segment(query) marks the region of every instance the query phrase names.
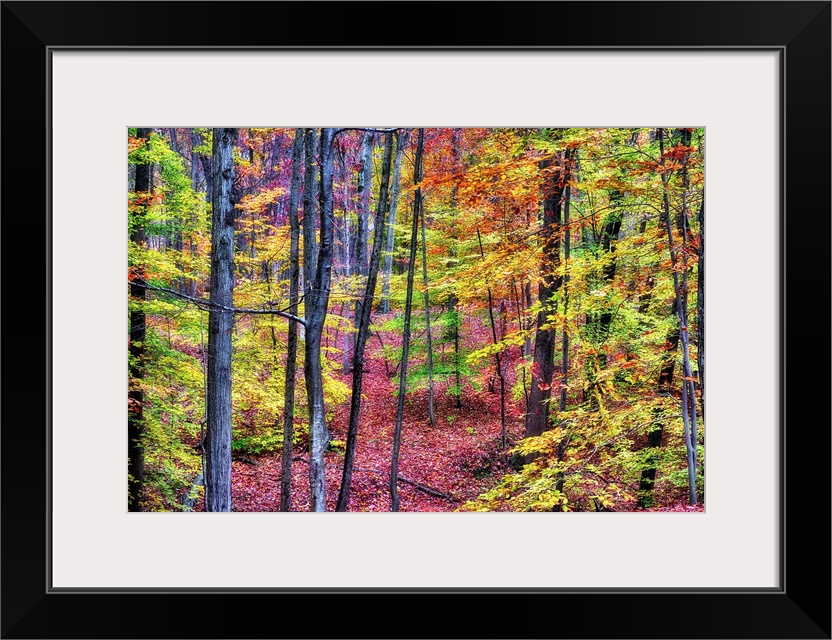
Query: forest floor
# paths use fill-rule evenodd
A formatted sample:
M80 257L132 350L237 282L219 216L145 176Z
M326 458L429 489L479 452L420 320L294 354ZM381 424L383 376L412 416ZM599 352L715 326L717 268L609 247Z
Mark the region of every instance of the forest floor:
M470 376L462 383L461 408L457 408L454 395L450 392L453 380L442 380L435 383L435 425L430 425L426 384L406 391L399 464L399 482L400 512L451 512L496 485L501 476L510 471L507 457L501 450L500 396L498 383L489 388L488 379L493 373L493 367L485 366L483 373ZM389 482L397 406L398 374L384 358L380 340L371 338L366 346L361 415L350 498L349 511L384 512L391 510ZM235 455L232 464L232 511L249 512L280 511L281 452L259 455ZM349 414L349 401L335 406L328 424L332 441L341 446L331 446L326 454L327 511L334 511L341 483ZM310 506L308 471L308 447L300 446L294 450L291 511L308 511ZM512 400L510 390L515 381L513 362L505 362L506 388L506 417L508 448L524 436L522 404ZM647 510L681 512L702 511L704 506L672 501ZM475 336L466 336L471 344L490 336L478 335L491 329L478 322L471 322ZM379 331L386 345L402 340L400 334ZM193 507L194 511L204 511L204 501L201 496ZM351 385L351 373L340 377L347 386ZM635 504L617 505L631 511ZM381 325L382 317L375 319L374 325Z
M408 389L405 401L399 462L399 476L445 497L434 495L405 481L399 481L400 511L431 512L454 511L466 502L493 487L508 468L500 449L501 433L499 384L491 392L486 385L479 391L463 380L461 408L456 407L455 397L448 391L453 382L442 380L435 384L435 425L429 425L428 388ZM398 371L389 377L379 341L371 339L366 346L361 416L349 507L350 511L378 512L391 511L389 478L397 409ZM232 502L234 511L254 512L279 510L281 469L281 453L277 452L259 456L234 456L232 476ZM309 511L308 452L307 447L296 447L293 465L292 511ZM334 512L342 477L344 456L342 445L326 452L327 510ZM346 402L335 408L329 426L332 441L346 442L350 403ZM507 396L507 432L509 444L523 437L523 415ZM195 511L205 510L202 498L194 506ZM349 386L352 377L349 373L341 378ZM385 344L395 337L391 334L384 334Z

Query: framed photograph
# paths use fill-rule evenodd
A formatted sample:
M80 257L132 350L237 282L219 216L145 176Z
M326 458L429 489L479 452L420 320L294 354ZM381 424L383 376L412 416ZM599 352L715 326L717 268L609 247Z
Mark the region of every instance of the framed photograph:
M4 342L2 636L9 638L351 636L830 638L828 364L819 362L829 350L830 2L392 3L259 3L3 2L2 17L4 112L3 239L7 336ZM145 127L189 133L211 127L351 127L381 132L404 126L424 129L438 141L446 128L612 129L693 131L704 140L707 276L708 435L705 509L693 513L639 512L575 513L128 513L125 501L125 331L126 191L128 138L138 142ZM391 630L360 619L385 601L408 621Z

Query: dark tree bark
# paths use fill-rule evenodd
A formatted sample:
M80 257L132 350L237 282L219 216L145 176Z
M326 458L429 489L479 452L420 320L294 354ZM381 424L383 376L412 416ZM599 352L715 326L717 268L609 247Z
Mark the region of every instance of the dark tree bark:
M325 462L324 455L330 437L326 422L322 379L321 340L324 322L327 312L330 291L333 251L333 144L334 128L322 128L320 143L320 242L314 279L307 290L306 298L307 322L304 371L307 389L310 431L310 463L309 468L311 511L326 512ZM307 158L307 168L311 161Z
M563 291L564 318L562 326L562 347L561 370L560 399L559 409L564 412L567 407L567 386L569 367L569 336L567 330L567 317L569 306L569 284L570 280L569 269L569 263L571 255L571 231L569 225L569 221L571 197L571 188L567 182L565 189L563 211L563 219L564 237L563 241L564 251L564 267ZM567 159L571 162L571 154L567 154ZM571 172L571 167L567 170Z
M563 304L564 316L562 327L562 344L561 367L560 394L559 408L562 413L567 410L567 386L569 367L569 337L567 329L567 317L569 305L568 289L570 278L568 269L571 255L571 231L569 225L569 219L571 199L571 188L568 182L572 174L572 152L568 150L565 152L566 172L566 182L564 192L563 217L564 239L563 238L564 252ZM564 462L568 440L568 435L563 433L558 443L557 456L558 462ZM560 471L557 479L556 490L562 492L564 487L564 472Z
M232 424L231 372L233 313L213 306L209 313L207 403L208 428L206 464L206 511L231 512L231 446ZM215 128L213 132L212 155L213 186L212 207L212 239L210 300L213 305L233 308L234 262L234 240L235 218L232 192L235 176L233 147L238 131L232 128Z
M364 354L370 323L373 299L381 257L381 250L385 243L389 180L392 157L392 149L393 133L386 133L379 198L374 225L374 240L364 294L356 306L356 317L357 331L353 352L352 364L353 376L349 423L342 480L336 511L344 511L348 509L352 476L360 416L362 387L364 368Z
M397 487L398 467L406 388L407 364L410 340L410 327L412 308L412 301L414 274L419 226L419 214L422 204L422 197L421 188L416 188L414 196L413 218L407 276L407 286L406 299L399 387L397 402L396 422L393 446L390 481L391 503L391 511L398 512L400 503ZM422 179L422 168L424 144L424 129L419 127L414 168L414 184L419 184Z
M538 296L541 306L537 319L528 411L526 415L525 430L525 437L538 436L548 429L549 417L549 405L554 367L554 328L547 326L547 316L553 312L554 297L562 281L556 274L560 261L560 246L561 202L563 187L560 165L552 168L553 160L549 159L540 162L540 169L545 170L542 231L543 253L541 264L541 280L538 291ZM563 164L559 156L558 163Z
M290 319L288 329L284 397L283 438L280 504L280 511L289 511L291 499L293 443L294 431L295 379L297 360L298 323ZM296 316L298 308L300 270L299 259L299 240L300 232L298 216L298 206L300 187L303 146L303 129L296 128L292 154L292 172L289 208L290 236L290 270L289 313Z
M316 161L318 153L318 146L316 130L312 128L306 128L304 135L304 155L305 161L303 185L303 217L302 222L303 244L303 266L304 294L309 291L316 277L318 249L316 238L316 221L318 217L318 194ZM304 305L305 311L308 317L309 307Z
M610 203L610 211L601 232L601 243L603 251L607 256L607 261L602 270L604 282L609 285L613 282L617 269L617 261L614 253L621 227L622 219L621 203L622 195L619 191L614 190L609 193ZM608 308L599 315L599 330L596 338L599 345L603 345L608 339L613 316L612 310ZM599 355L600 367L605 369L607 359L606 354L602 351Z
M141 511L140 504L142 498L144 477L143 435L144 419L143 413L144 397L142 382L144 375L144 345L146 334L146 315L142 305L146 298L146 290L137 283L145 278L140 266L130 264L131 275L130 296L134 306L129 315L130 322L128 416L128 512ZM151 164L141 163L135 167L135 192L145 196L149 195ZM144 228L147 206L141 204L136 213L136 217L130 240L140 248L145 242L145 233ZM152 131L147 128L138 128L136 137L147 139Z
M400 189L400 173L403 150L407 146L409 135L407 130L402 130L397 133L396 153L394 161L389 210L387 225L386 244L382 274L382 295L379 312L385 314L390 313L390 287L395 238L395 229Z
M501 443L502 449L505 451L507 444L506 417L505 406L505 382L501 362L501 356L500 352L495 352L495 361L496 371L500 384L500 391ZM490 285L487 284L486 288L487 292L489 318L492 334L493 343L496 347L498 340L493 311L493 300ZM479 228L477 228L477 236L481 257L484 261L484 252Z

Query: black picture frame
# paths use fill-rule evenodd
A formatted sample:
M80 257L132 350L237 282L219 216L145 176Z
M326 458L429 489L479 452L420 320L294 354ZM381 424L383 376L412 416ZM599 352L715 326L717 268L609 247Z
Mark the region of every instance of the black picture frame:
M3 638L460 637L689 638L830 638L829 391L830 185L830 2L400 2L396 3L206 2L2 2L2 295L7 318L2 354L2 518L0 632ZM698 590L466 591L447 590L266 592L55 592L49 589L47 534L49 524L48 473L50 295L47 272L53 239L48 232L50 158L48 92L51 51L65 47L99 49L132 47L431 48L622 48L777 49L780 53L782 90L781 303L781 505L781 584L774 590ZM278 29L212 29L212 18L228 25L253 23L285 25ZM390 610L402 619L393 629L381 621L379 610ZM78 283L79 309L84 295L95 295L86 283ZM410 31L386 27L400 19L414 24ZM690 560L679 548L679 571ZM737 494L755 490L753 477ZM369 19L374 11L384 16L380 23ZM754 162L738 154L737 162Z

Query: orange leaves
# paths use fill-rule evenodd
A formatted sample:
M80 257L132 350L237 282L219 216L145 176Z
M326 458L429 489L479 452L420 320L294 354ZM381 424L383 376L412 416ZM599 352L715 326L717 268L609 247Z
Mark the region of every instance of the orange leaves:
M128 195L128 203L130 207L137 208L146 207L163 203L164 195L161 191L157 192L148 192L130 192Z
M145 138L139 138L128 136L128 153L131 153L143 146L145 142Z
M663 155L664 158L676 160L682 162L686 161L688 154L695 152L696 147L679 145L667 149Z
M142 403L132 397L128 397L128 412L130 413L137 414L141 411L142 407Z

